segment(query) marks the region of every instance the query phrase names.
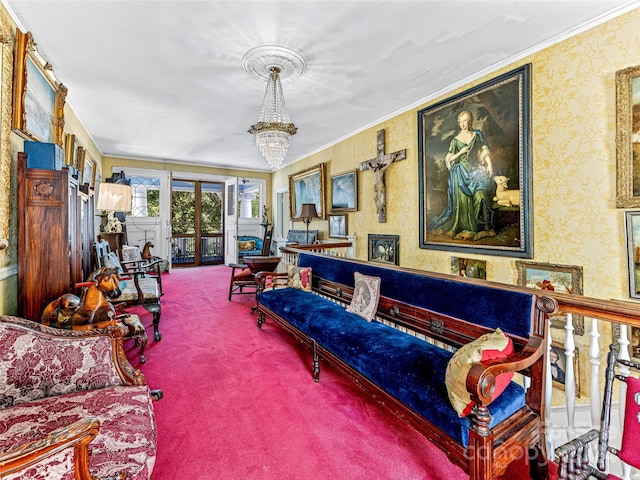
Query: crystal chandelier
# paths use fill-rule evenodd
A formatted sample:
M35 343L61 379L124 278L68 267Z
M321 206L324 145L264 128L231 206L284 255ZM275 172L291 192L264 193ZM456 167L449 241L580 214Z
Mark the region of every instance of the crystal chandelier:
M250 127L248 132L256 136L256 144L272 170L278 169L282 163L287 152L291 141L291 136L297 132L297 127L290 121L279 75L282 69L273 66L270 72L258 122Z
M280 168L289 148L292 135L296 134L297 128L290 120L286 105L281 83L297 79L306 69L306 62L302 56L289 48L272 45L264 45L252 49L245 53L242 60L243 69L251 76L267 82L260 115L257 123L251 126L248 132L256 136L256 144L272 170Z

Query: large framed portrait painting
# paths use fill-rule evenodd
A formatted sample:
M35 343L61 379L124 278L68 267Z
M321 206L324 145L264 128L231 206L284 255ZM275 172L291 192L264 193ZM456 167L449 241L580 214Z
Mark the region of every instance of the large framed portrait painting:
M527 258L532 256L531 180L530 151L530 66L527 64L418 112L419 166L420 248Z

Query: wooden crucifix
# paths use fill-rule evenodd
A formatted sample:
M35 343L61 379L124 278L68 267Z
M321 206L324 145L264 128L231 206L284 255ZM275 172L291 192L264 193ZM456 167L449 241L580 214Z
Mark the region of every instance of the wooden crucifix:
M378 223L386 223L386 197L385 174L386 169L394 162L406 159L406 149L387 154L384 153L385 149L385 129L377 131L377 157L360 163L360 171L371 169L374 173L374 200L378 216Z

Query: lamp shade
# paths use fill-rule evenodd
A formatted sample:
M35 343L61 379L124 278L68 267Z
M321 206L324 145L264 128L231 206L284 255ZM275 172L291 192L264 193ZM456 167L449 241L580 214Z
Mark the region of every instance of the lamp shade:
M130 212L132 204L132 191L130 186L121 184L111 183L100 183L96 208L97 210L117 212Z
M313 203L303 203L301 209L300 217L304 219L307 219L318 218L319 216L316 209L316 205Z

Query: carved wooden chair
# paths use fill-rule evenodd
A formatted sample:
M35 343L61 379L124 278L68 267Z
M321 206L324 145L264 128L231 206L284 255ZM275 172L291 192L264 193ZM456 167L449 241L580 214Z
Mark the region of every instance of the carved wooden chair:
M230 302L232 295L243 294L256 294L257 290L257 284L255 278L255 272L252 271L246 263L232 263L228 265L232 268L228 299ZM267 226L263 240L261 254L260 256L269 256L272 240L272 230Z
M611 344L607 360L604 396L600 430L593 429L577 438L559 447L555 451L559 466L558 473L559 479L584 480L591 478L606 480L619 479L615 475L607 474L607 466L608 454L613 454L632 467L640 468L640 450L638 446L640 442L640 379L630 376L624 376L615 372L617 363L640 371L640 363L617 359L619 347L617 344ZM620 450L609 446L609 430L611 418L613 383L615 378L626 383L626 407L624 421L624 431ZM589 454L590 444L598 440L598 457L596 466L590 465Z
M141 305L153 315L154 341L160 341L162 336L159 330L161 311L160 299L162 292L160 267L161 259L153 259L149 262L129 261L120 261L117 255L111 251L108 242L102 241L94 243L98 266L116 267L120 271L123 282L121 286L121 294L117 301L130 305ZM130 267L125 268L126 264Z

